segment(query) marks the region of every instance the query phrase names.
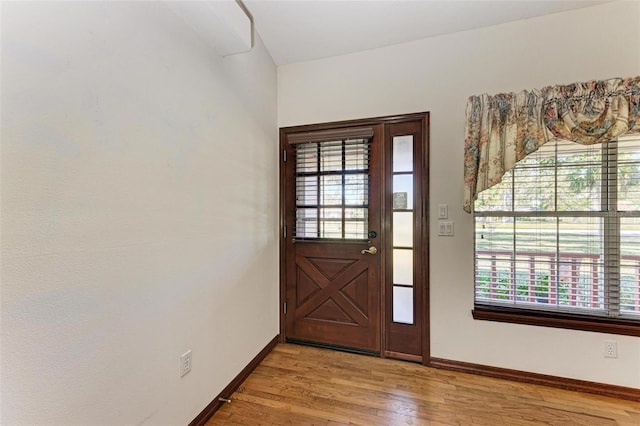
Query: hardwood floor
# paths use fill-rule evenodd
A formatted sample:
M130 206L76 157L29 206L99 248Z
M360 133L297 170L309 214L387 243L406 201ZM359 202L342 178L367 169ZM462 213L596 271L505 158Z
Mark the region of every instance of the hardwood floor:
M265 359L231 397L232 403L224 404L207 425L400 425L585 425L590 426L611 425L640 426L640 403L558 389L424 367L417 364L289 344L279 344Z

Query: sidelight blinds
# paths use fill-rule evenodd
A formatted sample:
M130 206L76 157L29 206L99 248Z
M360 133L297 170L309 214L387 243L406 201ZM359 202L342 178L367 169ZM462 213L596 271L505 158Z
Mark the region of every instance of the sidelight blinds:
M293 238L299 240L319 239L330 240L367 240L368 228L369 181L369 144L370 136L368 132L358 132L341 139L294 143L296 219Z
M502 178L502 182L480 194L474 206L475 228L475 306L512 307L624 319L640 320L640 138L620 138L614 141L591 145L585 145L559 140L549 142L520 162Z

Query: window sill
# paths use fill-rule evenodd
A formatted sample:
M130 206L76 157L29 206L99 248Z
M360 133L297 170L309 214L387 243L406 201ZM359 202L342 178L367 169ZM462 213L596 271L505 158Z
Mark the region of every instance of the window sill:
M540 326L587 331L623 335L636 336L640 337L640 322L628 320L620 320L589 316L582 317L574 315L509 308L487 307L483 306L479 307L476 306L472 311L473 318L476 320L482 320Z

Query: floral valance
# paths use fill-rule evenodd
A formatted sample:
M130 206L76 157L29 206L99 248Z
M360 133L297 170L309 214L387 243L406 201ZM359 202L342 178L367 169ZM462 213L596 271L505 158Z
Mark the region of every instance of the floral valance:
M464 210L471 213L473 202L480 192L499 183L506 172L513 168L518 161L537 150L549 140L559 138L586 145L600 143L625 134L640 134L640 76L624 79L619 78L557 86L549 86L539 90L523 91L519 93L507 93L491 96L486 94L469 98L466 110L466 129L464 167L464 183L465 187Z

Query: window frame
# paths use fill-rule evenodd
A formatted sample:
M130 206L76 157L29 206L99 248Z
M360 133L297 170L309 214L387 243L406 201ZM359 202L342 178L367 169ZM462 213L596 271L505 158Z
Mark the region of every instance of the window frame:
M567 312L560 310L550 310L530 308L526 306L518 307L478 302L477 297L477 246L476 242L477 228L477 223L476 219L478 214L485 217L495 216L500 217L515 217L524 212L515 210L513 205L511 211L502 215L498 212L477 212L474 207L472 211L474 239L473 249L474 267L474 307L472 311L472 317L476 320L484 320L529 325L597 332L634 336L640 336L640 317L636 319L620 318L616 316L605 316ZM603 217L604 230L602 236L604 242L603 251L604 261L607 265L605 275L612 270L620 270L620 218L625 216L624 212L618 212L616 207L612 210L610 206L617 206L617 174L619 170L617 162L618 154L617 147L619 142L615 140L602 147L602 157L601 162L603 174L607 179L601 178L601 210L593 212L594 216ZM610 283L606 278L603 284L603 292L609 292L613 288L620 295L620 281ZM551 213L542 216L561 217L556 205ZM610 247L617 244L618 248L617 253L610 257ZM528 216L537 216L536 211L527 211ZM611 228L617 231L617 235L611 235ZM615 169L614 178L610 178L612 169ZM513 193L519 189L512 186ZM558 165L552 169L557 173ZM511 285L515 287L515 283L511 280ZM612 312L607 309L606 313Z

